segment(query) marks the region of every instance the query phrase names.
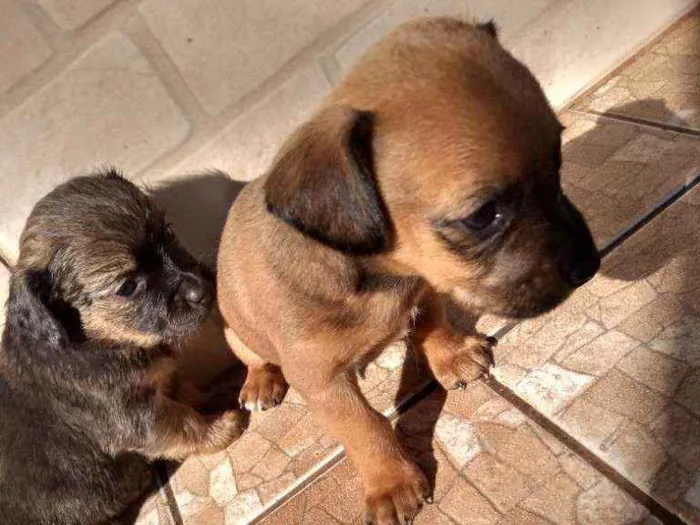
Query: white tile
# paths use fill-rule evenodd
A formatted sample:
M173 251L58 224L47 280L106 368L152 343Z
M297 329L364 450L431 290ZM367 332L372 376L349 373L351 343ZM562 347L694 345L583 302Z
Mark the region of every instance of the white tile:
M143 168L182 142L188 136L189 124L167 93L154 72L135 46L122 34L111 34L98 43L49 84L0 121L0 182L4 191L0 194L0 250L12 258L17 256L17 242L25 221L34 203L58 183L73 175L86 173L98 166L116 165L130 175Z
M207 169L223 170L236 180L249 181L258 177L267 169L284 141L293 130L310 116L317 105L325 98L331 86L319 67L310 67L301 71L269 96L257 106L249 109L229 126L217 137L199 151L175 168L174 173L200 172Z
M141 6L141 11L151 29L163 46L199 102L208 113L217 114L263 82L303 48L363 4L367 0L307 0L303 2L281 2L277 0L236 1L224 0L150 0Z
M2 65L0 69L0 93L4 92L47 60L51 56L52 51L49 45L38 30L20 9L16 3L10 0L0 0L0 57L2 57Z
M529 372L517 385L515 389L517 393L544 413L548 415L552 415L559 411L563 406L576 397L589 385L593 382L594 378L588 375L576 373L546 362L540 369Z

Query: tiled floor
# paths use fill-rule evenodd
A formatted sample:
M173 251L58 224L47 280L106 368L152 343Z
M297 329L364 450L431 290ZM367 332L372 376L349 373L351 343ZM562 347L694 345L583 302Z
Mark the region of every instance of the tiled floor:
M401 441L435 484L434 503L426 506L415 521L416 525L457 525L479 524L523 525L552 523L589 525L635 523L655 523L646 509L613 484L510 404L482 383L476 383L457 395L445 395L444 391L436 391L403 414L395 426ZM324 477L263 521L267 525L353 525L362 523L362 496L358 477L348 461L344 460Z
M10 264L16 255L17 236L33 201L62 179L109 159L146 184L166 182L154 190L187 246L211 263L223 214L212 222L210 208L226 208L240 186L222 174L209 174L204 192L174 174L212 168L225 169L237 181L254 179L270 161L282 139L305 118L359 54L390 27L419 13L450 14L492 15L503 25L503 38L532 67L555 106L596 77L621 49L632 49L629 35L660 13L671 13L671 1L640 1L522 0L516 8L507 2L434 0L323 2L308 0L282 12L282 3L263 0L246 7L223 0L81 0L73 2L0 0L0 46L14 66L0 69L0 171L3 175L0 214L0 253ZM500 341L494 378L518 397L503 397L485 383L475 383L464 392L426 394L426 378L401 346L389 349L363 372L362 388L375 407L392 416L402 441L435 482L435 503L425 508L416 524L587 525L656 525L659 504L689 523L700 523L700 303L697 277L700 264L700 188L690 191L612 250L599 276L553 313L515 326ZM563 181L567 193L588 218L598 244L606 247L630 228L636 228L667 197L691 184L700 171L700 14L697 10L560 114L565 129ZM325 436L300 397L291 391L280 408L252 416L250 428L238 442L219 455L193 458L168 470L169 480L140 510L138 525L285 525L360 524L362 511L359 481L339 445ZM605 3L629 24L592 19ZM606 39L605 58L590 53L592 39ZM504 326L504 320L490 319L479 324L491 334ZM7 269L0 263L0 301L6 298ZM415 404L399 414L394 407L409 398Z
M254 413L246 433L224 453L213 456L191 458L173 472L170 482L183 521L187 524L212 523L236 523L252 519L273 506L295 486L322 472L326 463L342 456L342 450L337 442L328 438L316 422L300 396L291 390L280 407L270 411ZM391 415L397 398L402 398L418 390L427 380L411 357L406 361L406 351L402 344L388 348L375 362L368 365L360 381L361 388L374 408Z

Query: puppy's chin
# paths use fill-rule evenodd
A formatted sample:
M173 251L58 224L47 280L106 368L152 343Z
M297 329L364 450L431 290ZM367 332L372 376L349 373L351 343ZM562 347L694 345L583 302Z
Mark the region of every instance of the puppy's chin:
M167 325L162 332L162 336L163 342L170 344L174 344L179 342L183 342L192 337L198 332L203 322L209 317L212 309L203 309L192 310L188 312L174 315L169 321Z
M550 311L557 307L567 298L569 294L548 297L540 301L532 303L516 304L505 305L500 308L496 307L494 310L487 312L512 319L525 319L537 317Z
M464 288L456 288L453 293L455 298L468 309L480 315L489 314L514 319L526 319L539 316L552 310L564 302L569 296L572 290L567 289L547 294L522 293L506 294L502 297L479 295L473 293Z

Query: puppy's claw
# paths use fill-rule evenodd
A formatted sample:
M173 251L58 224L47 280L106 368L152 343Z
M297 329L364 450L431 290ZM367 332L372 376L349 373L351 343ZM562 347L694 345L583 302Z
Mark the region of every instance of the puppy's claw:
M287 389L287 384L279 368L272 365L266 365L262 367L250 368L244 384L240 394L240 404L250 411L265 411L279 405L285 394Z
M473 335L465 338L457 348L444 349L439 358L434 360L431 364L435 376L446 390L464 390L470 382L483 378L488 374L493 362L492 345L487 337L479 335Z

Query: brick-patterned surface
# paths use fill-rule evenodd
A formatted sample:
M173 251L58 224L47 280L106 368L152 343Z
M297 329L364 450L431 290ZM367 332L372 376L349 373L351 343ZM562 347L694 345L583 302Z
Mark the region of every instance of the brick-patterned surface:
M158 490L146 500L139 508L133 521L135 525L176 525L175 520L168 506L166 497Z
M72 175L84 173L93 168L109 164L118 166L129 174L146 166L182 142L188 134L189 124L168 94L139 50L123 34L115 33L104 38L48 85L0 120L0 170L3 187L0 196L0 251L13 258L17 255L17 240L33 204L58 183Z
M647 49L591 93L573 105L577 109L623 116L700 131L700 7L655 44Z
M624 229L631 226L645 215L671 192L689 181L696 175L700 166L700 138L655 129L567 112L559 118L566 127L563 136L564 140L562 178L564 190L586 217L599 247L604 246Z
M700 306L696 276L700 270L700 189L695 189L660 215L606 259L599 275L553 313L520 325L507 335L498 350L497 363L507 371L501 379L520 396L550 418L634 483L690 520L700 520L700 505L697 480L700 475L700 412L698 403L700 399Z
M425 506L414 523L418 525L434 525L501 524L612 525L643 522L652 523L647 510L595 470L584 460L570 451L540 427L482 383L475 383L463 392L446 393L438 391L420 402L401 417L396 426L400 440L434 483L434 504ZM261 522L266 525L362 525L362 495L360 481L347 459Z
M319 470L320 466L340 453L339 444L327 436L302 399L294 390L290 390L281 406L265 412L255 412L244 435L225 452L210 456L193 457L184 462L172 475L171 483L180 513L186 524L191 524L244 523L256 517L266 508L270 507L295 485ZM407 361L405 346L396 345L389 348L361 373L360 386L374 408L390 414L397 399L415 391L426 380L410 354Z

